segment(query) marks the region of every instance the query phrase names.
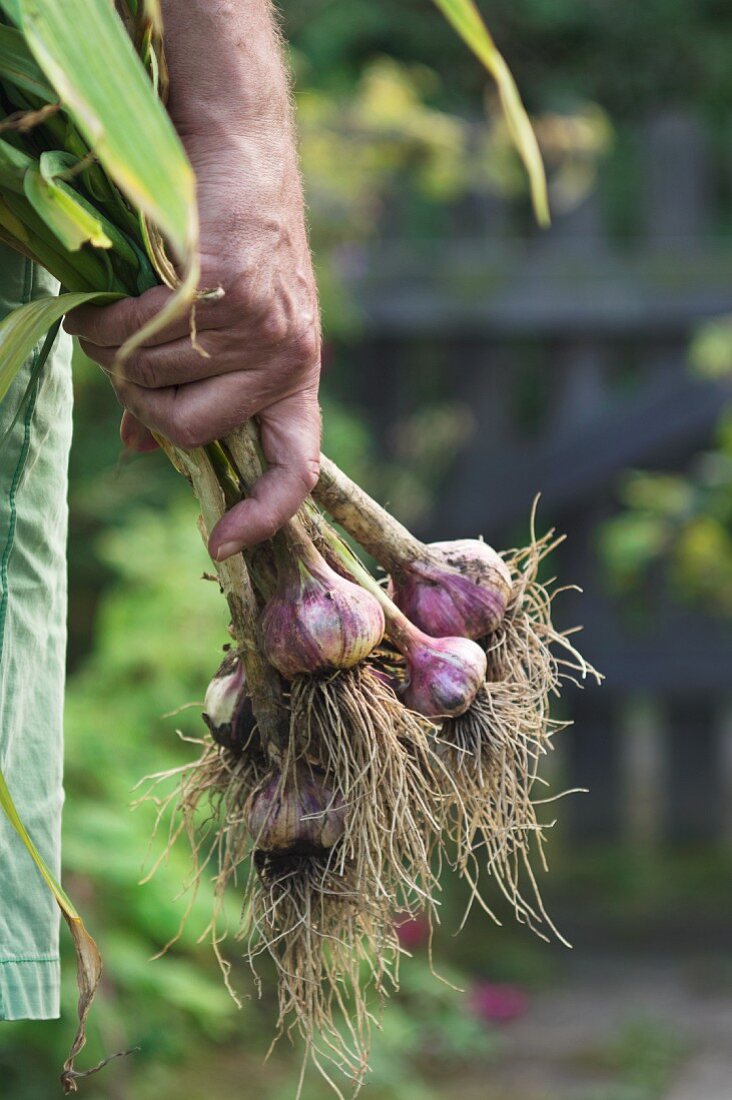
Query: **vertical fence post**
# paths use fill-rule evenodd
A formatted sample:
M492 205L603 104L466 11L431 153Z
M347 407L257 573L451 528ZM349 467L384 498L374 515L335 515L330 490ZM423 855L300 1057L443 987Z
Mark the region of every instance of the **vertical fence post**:
M728 849L732 849L732 699L726 698L717 713L716 720L716 740L717 744L722 817L721 826L721 841Z
M649 697L630 699L623 709L618 732L621 742L621 781L622 787L624 839L633 847L648 850L657 848L662 839L667 787L668 783L661 716L657 704Z
M651 117L646 127L643 178L645 182L645 229L649 246L657 250L672 250L677 256L687 250L698 251L708 229L708 211L710 207L710 174L704 133L698 119L684 111L667 111Z
M698 697L671 698L664 703L666 711L668 767L667 832L671 842L683 844L713 841L719 837L722 815L721 785L715 744L714 711L712 703Z

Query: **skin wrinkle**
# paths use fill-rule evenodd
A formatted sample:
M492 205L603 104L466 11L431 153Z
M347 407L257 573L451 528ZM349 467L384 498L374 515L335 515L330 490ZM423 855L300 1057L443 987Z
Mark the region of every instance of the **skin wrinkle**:
M196 305L197 339L208 358L191 346L189 318L180 318L127 360L121 373L114 365L118 347L159 310L170 292L158 287L140 297L104 307L83 307L68 316L66 330L81 338L84 351L104 369L126 411L120 431L124 445L143 452L154 447L149 429L160 432L181 447L194 447L225 435L253 415L259 419L264 454L271 466L249 499L231 509L212 533L209 549L218 558L225 543L227 555L267 537L293 515L317 478L320 446L319 374L321 337L317 293L309 249L288 75L283 60L280 33L270 1L163 0L171 91L169 109L197 175L201 229L201 287L223 287L224 297ZM212 49L217 54L216 68L207 63ZM202 57L201 40L209 46Z

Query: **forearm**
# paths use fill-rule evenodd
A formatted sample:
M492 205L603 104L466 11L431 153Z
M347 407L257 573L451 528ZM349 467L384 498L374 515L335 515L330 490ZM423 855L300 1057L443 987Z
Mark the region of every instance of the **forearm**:
M169 110L183 139L190 135L214 144L224 133L228 141L237 132L247 137L262 127L268 130L288 126L291 114L289 80L272 0L162 0L165 29L166 54L170 72L170 93Z
M261 251L279 248L283 232L292 239L305 268L310 268L289 77L272 0L162 0L167 60L170 74L169 111L198 177L203 277L225 284L232 268L238 269L245 255L255 264ZM300 271L297 257L293 259L293 273Z
M126 445L148 450L155 432L187 450L226 436L256 415L267 469L248 497L229 511L212 534L209 547L219 560L271 536L279 526L293 516L316 481L320 448L319 374L320 370L320 327L316 288L307 235L288 76L271 0L162 0L170 84L169 110L196 173L200 231L201 287L219 287L225 292L196 306L197 345L192 345L188 316L177 317L148 344L126 359L124 373L118 371L118 348L158 312L170 292L157 286L139 298L73 311L66 330L80 337L87 353L107 371L126 412L122 433Z

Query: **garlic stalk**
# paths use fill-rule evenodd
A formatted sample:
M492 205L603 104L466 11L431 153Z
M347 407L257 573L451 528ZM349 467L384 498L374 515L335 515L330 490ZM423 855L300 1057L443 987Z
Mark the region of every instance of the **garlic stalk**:
M229 606L232 630L243 663L253 708L260 735L265 746L285 748L289 738L289 716L282 697L282 686L276 672L263 657L260 650L258 623L259 608L243 556L238 554L215 564L221 587ZM225 511L225 496L208 455L202 447L188 452L175 447L166 440L160 438L161 445L176 468L189 480L200 505L204 537L208 536Z
M410 531L368 495L362 488L349 478L326 455L321 455L319 480L312 494L314 499L390 574L397 573L403 568L417 562L430 560L426 548Z

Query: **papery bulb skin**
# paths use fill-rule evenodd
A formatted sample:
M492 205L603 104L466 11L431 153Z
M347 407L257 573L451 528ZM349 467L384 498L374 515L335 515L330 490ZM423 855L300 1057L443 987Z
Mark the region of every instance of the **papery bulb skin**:
M473 641L461 637L432 638L415 629L407 654L408 680L401 695L407 706L428 718L456 717L468 710L485 680L487 669L487 659L485 651Z
M322 773L305 765L298 765L293 774L284 779L280 772L273 773L252 796L247 813L248 828L257 851L271 857L301 855L318 855L331 849L343 834L345 821L345 808L341 800L326 786Z
M511 595L512 583L508 566L496 551L486 543L474 538L429 544L427 548L429 559L412 562L391 574L390 593L395 603L416 626L432 637L454 636L477 639L493 633L501 624Z
M219 669L210 683L205 696L203 718L211 733L213 740L236 755L240 755L250 740L255 727L255 719L248 694L243 664L235 652L231 652L226 655Z
M369 592L335 572L318 554L314 560L293 562L263 612L261 622L264 650L270 662L287 679L328 669L351 669L369 655L382 639L385 627L383 613L376 599Z

